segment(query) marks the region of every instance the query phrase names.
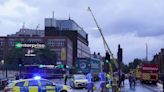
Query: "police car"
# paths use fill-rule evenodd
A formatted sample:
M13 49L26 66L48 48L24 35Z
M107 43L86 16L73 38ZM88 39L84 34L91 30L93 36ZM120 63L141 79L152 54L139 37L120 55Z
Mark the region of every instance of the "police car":
M28 79L22 79L14 81L13 81L7 85L4 89L4 92L72 92L71 87L65 85L55 84L52 82L46 79L43 79L39 77L34 77L36 78Z

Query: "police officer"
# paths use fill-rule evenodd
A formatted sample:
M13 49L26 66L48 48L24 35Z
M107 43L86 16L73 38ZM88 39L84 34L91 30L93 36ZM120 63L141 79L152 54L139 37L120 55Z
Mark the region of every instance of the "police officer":
M111 72L107 73L106 74L107 79L106 86L106 92L110 92L110 90L108 90L112 88L112 81L110 73Z
M87 92L93 92L94 83L93 82L92 71L91 71L86 75L86 79L88 80L87 88Z
M65 73L64 76L64 85L68 84L67 83L67 79L68 77Z
M15 80L19 80L19 75L18 72L15 76Z
M106 74L105 76L104 69L103 71L99 73L100 84L101 92L106 92Z
M117 82L118 80L116 75L114 74L113 73L112 85L112 92L117 92L117 88L118 86Z

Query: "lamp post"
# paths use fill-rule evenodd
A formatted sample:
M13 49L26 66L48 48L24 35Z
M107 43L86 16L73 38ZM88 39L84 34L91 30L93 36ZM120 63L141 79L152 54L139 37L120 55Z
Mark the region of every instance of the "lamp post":
M148 61L148 47L147 43L145 44L146 48L146 64Z
M4 60L3 59L1 60L1 66L3 66L4 65ZM4 72L2 71L3 74L3 77L4 77ZM2 70L3 70L3 69Z
M4 60L3 59L1 60L1 65L4 66ZM4 77L4 72L3 72L3 77ZM7 73L6 73L7 74ZM7 76L7 75L6 75Z

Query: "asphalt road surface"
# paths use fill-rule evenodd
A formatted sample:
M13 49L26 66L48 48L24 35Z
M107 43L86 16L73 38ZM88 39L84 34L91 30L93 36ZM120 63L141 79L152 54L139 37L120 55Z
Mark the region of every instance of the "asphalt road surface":
M162 84L159 84L159 83L156 85L151 85L141 84L138 80L135 87L136 88L131 88L130 89L128 80L125 80L125 85L121 88L121 92L163 92L162 86L163 88ZM74 91L72 92L87 92L87 89L83 88L77 88L72 90ZM99 82L95 82L95 85L97 88L98 89L93 92L100 92L100 88L99 85L100 83ZM58 83L62 84L63 82L63 80L51 80L53 81L57 83ZM69 79L67 83L68 85L69 83ZM111 90L108 92L113 92ZM0 91L0 92L4 92L2 91Z

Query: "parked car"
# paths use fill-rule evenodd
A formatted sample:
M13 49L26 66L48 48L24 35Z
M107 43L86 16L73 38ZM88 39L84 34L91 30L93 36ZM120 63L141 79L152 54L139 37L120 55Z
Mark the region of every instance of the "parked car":
M87 84L87 80L85 75L81 74L77 74L73 75L70 82L70 86L73 88L81 87L82 88L86 88Z

